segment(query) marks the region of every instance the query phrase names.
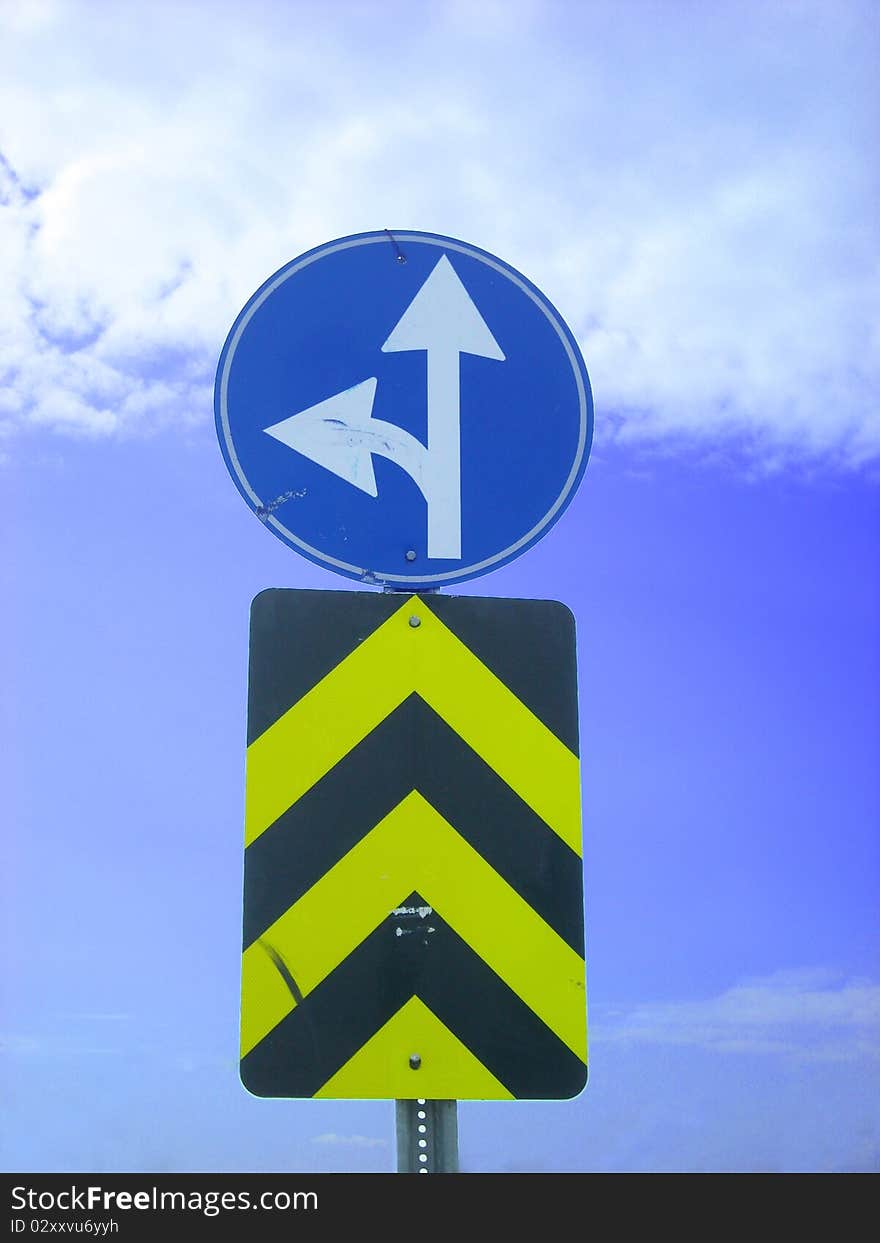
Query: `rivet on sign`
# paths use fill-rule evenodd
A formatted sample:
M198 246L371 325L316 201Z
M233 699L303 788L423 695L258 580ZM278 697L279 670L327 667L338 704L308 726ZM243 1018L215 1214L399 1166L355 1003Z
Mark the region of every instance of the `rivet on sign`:
M415 628L419 627L421 624L421 618L417 615L411 615L409 618L409 623L410 627Z
M405 554L405 559L409 562L413 562L416 558L416 552L413 550L407 550Z
M416 1054L411 1054L409 1058L409 1067L415 1070L419 1068L421 1064L421 1059L420 1055Z

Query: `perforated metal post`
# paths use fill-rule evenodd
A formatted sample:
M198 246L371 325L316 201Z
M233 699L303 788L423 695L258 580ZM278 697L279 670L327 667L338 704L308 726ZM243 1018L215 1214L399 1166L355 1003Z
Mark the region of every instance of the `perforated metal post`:
M459 1173L457 1114L457 1102L453 1100L421 1100L396 1100L397 1173Z
M396 1100L397 1173L459 1173L457 1114L457 1102L453 1100L418 1100ZM422 588L420 594L439 594L440 588ZM418 1068L418 1055L411 1055L410 1065L414 1069ZM410 625L415 628L421 624L418 616L410 617ZM406 553L407 562L415 559L415 553L411 550ZM384 590L402 590L388 587Z

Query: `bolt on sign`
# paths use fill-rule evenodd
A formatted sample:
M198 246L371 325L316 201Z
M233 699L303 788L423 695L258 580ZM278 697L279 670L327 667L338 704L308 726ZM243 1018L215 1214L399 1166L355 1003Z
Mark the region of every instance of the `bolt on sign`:
M251 1093L268 1097L369 1099L567 1099L580 1093L587 1076L581 825L574 618L564 605L546 601L278 589L258 594L251 608L241 1011L241 1079Z

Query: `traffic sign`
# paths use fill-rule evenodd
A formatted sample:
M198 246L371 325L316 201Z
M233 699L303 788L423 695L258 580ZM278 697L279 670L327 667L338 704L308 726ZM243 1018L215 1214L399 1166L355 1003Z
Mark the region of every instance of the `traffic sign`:
M427 233L381 231L334 240L292 261L267 280L241 310L222 349L215 389L215 416L223 457L241 494L266 527L297 551L328 569L362 582L412 590L461 583L513 560L548 532L570 502L586 467L592 435L592 398L586 368L573 335L545 296L521 274L496 257L462 241Z
M564 1099L577 1095L586 1082L586 1017L575 640L572 614L557 602L376 593L271 589L256 596L251 609L241 1014L241 1079L256 1096L360 1099Z

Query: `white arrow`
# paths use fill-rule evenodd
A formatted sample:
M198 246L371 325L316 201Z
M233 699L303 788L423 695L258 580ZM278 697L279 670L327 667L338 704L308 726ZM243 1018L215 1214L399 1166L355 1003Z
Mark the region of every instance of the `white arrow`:
M396 425L371 417L377 381L374 376L265 429L266 433L373 497L378 493L371 456L374 452L395 462L411 476L428 500L425 483L427 450L415 437Z
M402 427L372 417L377 378L370 378L264 429L266 433L375 498L378 494L371 454L387 457L408 473L427 500L428 558L461 559L460 415L460 354L466 353L503 361L505 356L445 255L441 257L381 348L385 352L425 350L427 354L428 448Z
M424 493L428 501L428 530L427 553L430 558L461 559L460 408L460 354L466 353L502 361L506 358L445 254L440 259L381 348L385 352L424 350L427 354L427 388L428 442Z

